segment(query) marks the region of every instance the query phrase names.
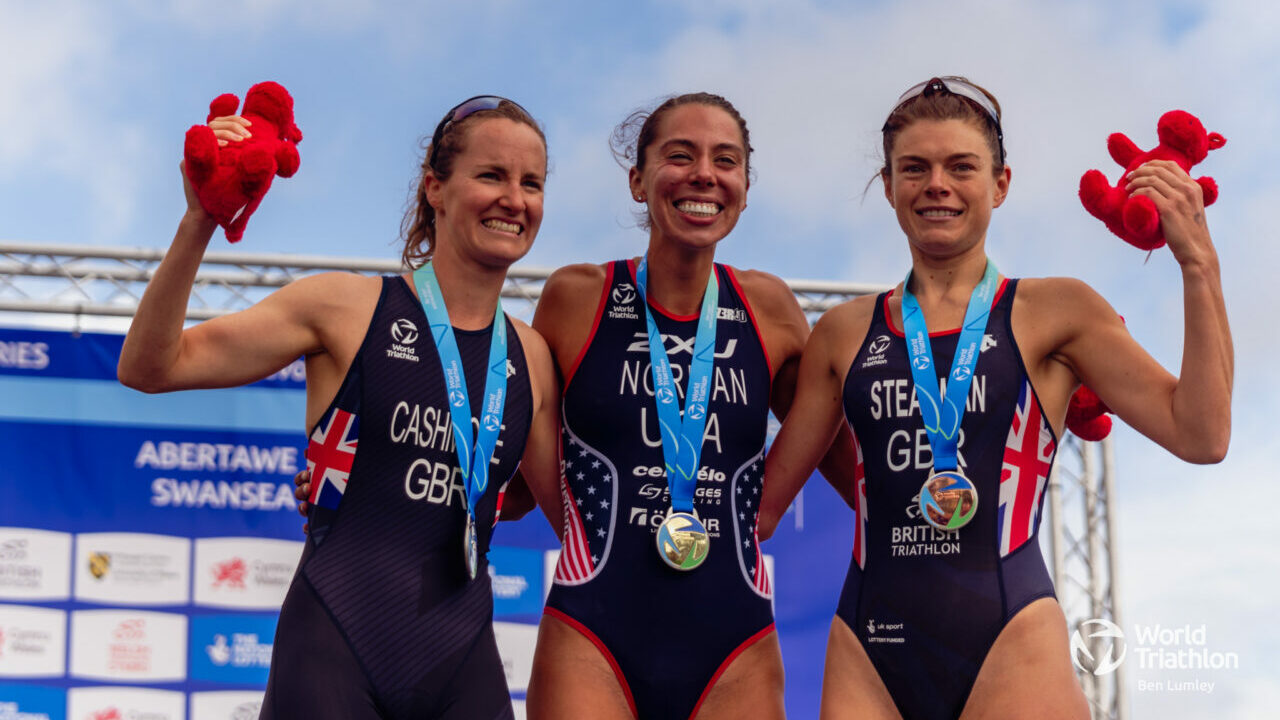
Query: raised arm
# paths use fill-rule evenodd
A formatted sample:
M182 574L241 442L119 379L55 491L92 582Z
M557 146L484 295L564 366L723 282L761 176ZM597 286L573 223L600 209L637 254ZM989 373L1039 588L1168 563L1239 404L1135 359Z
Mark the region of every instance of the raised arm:
M276 292L245 311L217 318L183 330L185 311L198 268L216 225L196 200L184 176L188 205L172 244L143 295L122 348L117 376L124 385L148 392L241 385L267 376L303 355L318 352L326 348L320 330L321 319L351 297L341 292L340 284L350 281L333 274L302 279Z
M1164 369L1132 339L1112 308L1085 284L1071 281L1047 281L1048 301L1071 309L1064 321L1064 335L1058 351L1063 361L1122 419L1178 457L1194 463L1215 463L1225 456L1230 440L1234 355L1221 284L1218 260L1205 220L1200 186L1173 162L1157 161L1144 164L1127 179L1133 192L1151 198L1158 208L1165 238L1181 268L1184 305L1183 365L1177 378Z

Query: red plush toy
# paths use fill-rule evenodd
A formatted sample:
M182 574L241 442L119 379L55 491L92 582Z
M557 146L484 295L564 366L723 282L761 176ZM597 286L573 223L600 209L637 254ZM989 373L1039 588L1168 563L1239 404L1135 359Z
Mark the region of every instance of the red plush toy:
M1088 386L1080 385L1070 399L1066 417L1066 428L1082 440L1098 442L1108 436L1112 428L1112 421L1108 414L1110 410Z
M1148 197L1130 195L1124 188L1125 180L1123 174L1114 188L1099 170L1088 170L1081 179L1079 193L1081 201L1088 212L1104 222L1113 233L1140 249L1153 250L1165 244L1156 207ZM1222 147L1227 140L1219 133L1209 133L1195 116L1180 110L1172 110L1162 115L1157 124L1159 145L1144 153L1123 133L1109 135L1107 146L1111 157L1125 169L1125 175L1149 160L1171 160L1187 171L1206 158L1208 151ZM1200 177L1195 181L1202 187L1205 207L1217 200L1218 188L1212 177Z
M203 208L224 228L227 239L233 243L240 240L249 217L257 208L271 185L273 176L290 177L298 170L300 159L296 147L303 135L294 123L293 100L285 88L277 83L269 81L255 84L247 93L241 115L250 121L250 137L220 147L212 130L206 125L193 126L186 134L184 153L186 174ZM240 101L235 94L224 94L212 100L207 120L235 114Z

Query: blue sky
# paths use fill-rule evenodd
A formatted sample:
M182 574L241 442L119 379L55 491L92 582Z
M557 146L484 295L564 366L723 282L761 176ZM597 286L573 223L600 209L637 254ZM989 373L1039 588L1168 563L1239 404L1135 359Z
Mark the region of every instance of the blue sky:
M995 214L987 246L1003 272L1012 275L1072 275L1089 281L1127 317L1132 333L1175 373L1180 361L1182 304L1178 269L1166 250L1146 259L1081 210L1075 192L1081 172L1098 167L1113 181L1119 170L1104 151L1107 133L1123 130L1143 148L1155 143L1155 120L1172 107L1190 110L1229 140L1196 171L1216 177L1223 193L1208 215L1219 248L1237 352L1235 428L1230 457L1218 467L1188 467L1126 428L1118 429L1118 539L1126 622L1205 625L1214 649L1239 652L1242 664L1210 694L1131 693L1135 716L1258 717L1273 711L1276 691L1265 669L1280 661L1271 608L1280 585L1269 525L1248 515L1271 490L1270 427L1280 392L1270 364L1278 250L1272 208L1280 192L1275 128L1280 126L1280 7L1250 1L1146 3L1028 1L1003 8L967 0L885 3L731 1L600 3L490 1L429 3L283 0L135 2L0 3L0 238L35 242L164 247L184 207L177 168L184 129L203 120L210 99L267 78L284 83L296 97L302 166L296 178L277 182L236 250L392 258L398 256L397 231L417 164L419 143L452 104L478 92L505 94L526 105L547 129L552 167L542 230L526 265L551 266L635 254L645 238L634 226L624 173L608 154L608 131L629 112L673 91L712 90L735 102L751 126L756 176L743 219L719 252L723 260L793 278L889 283L899 280L909 261L900 232L877 186L862 194L878 163L878 127L901 89L935 74L964 74L992 89L1002 102L1013 183L1008 203Z

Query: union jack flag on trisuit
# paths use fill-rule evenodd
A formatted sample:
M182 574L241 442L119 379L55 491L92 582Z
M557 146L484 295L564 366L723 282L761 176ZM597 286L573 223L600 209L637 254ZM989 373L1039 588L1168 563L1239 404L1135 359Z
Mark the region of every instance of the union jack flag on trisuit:
M856 528L852 552L860 568L865 568L866 554L867 507L865 469L863 458L863 454L860 443L855 436L853 442L856 452L856 458L854 478L855 528Z
M1036 533L1040 517L1044 491L1051 468L1056 445L1052 431L1044 418L1029 381L1024 381L1006 442L1000 481L998 527L1000 556L1004 557L1021 546Z
M347 486L356 455L359 423L357 414L333 407L322 419L311 436L306 453L307 467L311 474L311 490L308 502L315 506L337 509Z

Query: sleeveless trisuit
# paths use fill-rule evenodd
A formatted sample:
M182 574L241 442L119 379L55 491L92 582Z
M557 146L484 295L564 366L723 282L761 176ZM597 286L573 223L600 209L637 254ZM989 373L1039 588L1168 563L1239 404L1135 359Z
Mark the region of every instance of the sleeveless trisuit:
M644 720L692 717L716 678L740 652L772 631L772 590L755 531L763 471L771 372L752 314L731 267L715 266L720 286L714 372L694 507L712 537L704 565L686 573L667 567L659 557L654 538L670 504L652 383L644 309L636 289L632 262L616 261L610 264L591 336L565 382L562 437L566 534L545 613L572 626L595 644L613 668L636 716ZM651 304L681 395L682 407L698 317L676 317Z
M1058 442L1026 372L1009 321L1017 280L1005 280L994 301L964 415L959 448L960 467L978 489L978 508L970 524L951 532L935 530L919 517L918 495L932 465L932 454L914 394L912 376L902 331L891 323L887 292L879 297L870 329L846 376L843 396L845 412L857 445L854 553L836 612L860 641L905 719L954 718L960 714L983 660L1001 630L1018 611L1037 598L1054 596L1052 584L1037 540L1045 489ZM950 368L959 332L929 334L940 379Z
M503 488L515 472L527 439L532 409L527 367L516 329L508 322L508 395L488 486L476 512L481 559L477 579L469 580L464 559L465 490L456 455L441 364L421 305L402 277L385 277L374 314L361 346L335 398L312 433L307 454L315 490L308 542L280 615L262 718L438 718L480 720L513 717L509 694L491 627L493 607L488 565L485 559ZM492 327L479 331L455 330L471 400L473 418L479 415Z

